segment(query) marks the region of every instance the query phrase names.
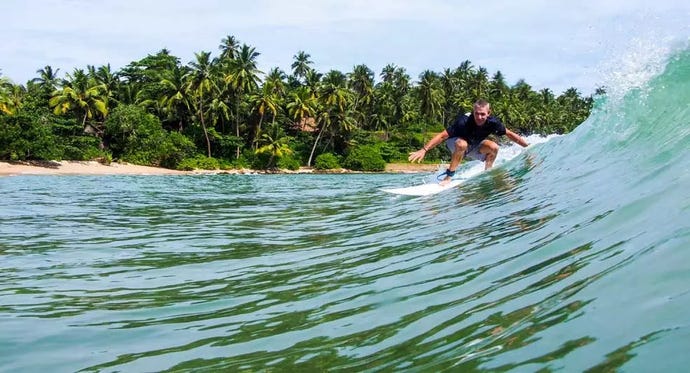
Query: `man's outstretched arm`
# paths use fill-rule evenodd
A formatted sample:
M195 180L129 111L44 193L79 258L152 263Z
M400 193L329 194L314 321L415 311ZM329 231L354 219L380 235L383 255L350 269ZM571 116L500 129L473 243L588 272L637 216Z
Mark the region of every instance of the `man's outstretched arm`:
M408 161L415 162L421 162L428 151L434 147L441 143L448 138L448 134L446 130L445 130L435 135L428 143L423 146L423 148L415 152L410 153L409 158L408 156Z
M506 130L506 136L512 141L524 147L526 147L529 145L524 138L523 138L519 135L507 129Z

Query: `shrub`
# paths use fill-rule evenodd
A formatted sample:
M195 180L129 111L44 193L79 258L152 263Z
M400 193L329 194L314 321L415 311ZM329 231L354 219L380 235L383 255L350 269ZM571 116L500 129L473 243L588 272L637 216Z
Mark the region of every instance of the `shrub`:
M196 147L192 140L191 140L179 132L172 132L168 134L164 153L160 162L160 165L171 169L176 169L180 162L185 159L193 157L196 153Z
M316 157L314 165L314 168L320 170L338 169L341 168L340 161L339 163L339 158L335 155L331 153L323 153Z
M202 155L198 155L192 158L187 158L183 160L178 164L177 169L185 171L190 171L198 169L209 170L215 170L220 168L220 165L217 159L209 157Z
M73 136L62 139L62 148L63 152L62 159L81 161L91 160L106 157L112 159L110 153L100 148L101 142L98 138L88 135L82 136Z
M21 112L13 116L0 115L0 159L23 160L34 159L51 160L60 158L62 154L62 150L59 146L57 139L51 131L51 126L40 113L27 113Z
M300 165L300 161L297 159L291 156L283 156L278 159L277 163L277 167L280 169L286 169L294 171L299 169Z
M406 158L403 153L402 153L396 148L394 144L390 143L378 143L377 148L379 153L385 162L391 162L395 160Z
M344 162L344 166L349 169L361 171L384 171L386 163L378 151L376 147L369 145L355 147L355 148L350 152Z
M140 107L132 105L122 105L115 108L105 122L105 137L114 156L122 160L136 164L159 166L170 149L167 133L162 127L158 118L148 113Z

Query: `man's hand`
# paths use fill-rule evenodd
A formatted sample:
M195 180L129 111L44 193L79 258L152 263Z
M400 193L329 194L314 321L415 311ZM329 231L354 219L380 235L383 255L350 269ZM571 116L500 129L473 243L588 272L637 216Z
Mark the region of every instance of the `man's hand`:
M413 162L421 162L424 158L426 154L426 150L425 149L421 149L417 151L410 153L409 158L408 156L408 161Z

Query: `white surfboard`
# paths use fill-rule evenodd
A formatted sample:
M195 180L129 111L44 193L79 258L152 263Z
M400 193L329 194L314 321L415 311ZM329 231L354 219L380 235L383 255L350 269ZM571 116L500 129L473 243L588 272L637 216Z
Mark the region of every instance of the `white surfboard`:
M437 172L429 176L426 183L412 186L396 188L381 188L380 190L385 192L399 195L416 196L425 196L432 195L455 188L470 178L482 173L484 169L483 163L479 162L472 162L457 171L458 172L448 184L442 185L438 182L445 177L445 172L447 165L443 164L439 165Z
M412 196L423 196L432 195L456 187L462 183L462 180L452 180L448 184L442 185L433 182L424 184L407 187L399 188L385 188L380 190L385 192L394 194Z

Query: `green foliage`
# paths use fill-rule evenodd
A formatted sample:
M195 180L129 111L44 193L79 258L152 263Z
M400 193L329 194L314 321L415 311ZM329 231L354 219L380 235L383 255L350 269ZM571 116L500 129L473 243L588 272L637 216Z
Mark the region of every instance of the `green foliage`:
M311 133L303 132L299 132L292 136L289 143L290 148L294 151L293 156L300 160L301 164L306 164L309 155L314 141L313 137Z
M255 163L255 159L257 156L253 151L249 149L245 149L242 153L239 158L234 159L232 162L233 167L239 169L248 168L252 168Z
M456 115L470 111L474 101L483 97L491 102L493 111L511 130L524 134L569 132L589 115L593 102L592 97L582 97L574 87L558 95L545 88L538 91L522 80L511 86L499 71L492 75L484 68L467 61L441 72L425 70L414 83L404 68L389 64L378 74L364 65L355 66L351 72L330 71L324 74L311 68L308 53L301 52L290 77L276 67L261 81L256 65L257 51L249 45L234 45L222 50L220 57L213 57L210 52L198 53L194 61L184 63L164 49L111 73L109 65L68 72L64 79L56 79L57 70L47 65L26 88L0 78L0 159L117 159L139 164L179 168L216 168L194 155L201 151L218 159L221 167L291 168L313 161L316 167L332 167L338 163L351 169L382 170L384 162L405 160L409 152L416 150L453 120ZM429 152L425 159L430 162L449 156L442 145ZM344 162L333 162L333 158L311 159L313 154L330 154Z
M198 169L205 170L215 170L220 169L220 164L218 160L212 157L208 157L203 155L198 155L192 158L187 158L183 160L177 165L177 170L190 171Z
M230 159L235 158L236 150L238 146L242 147L244 143L244 139L242 137L238 137L234 135L217 135L214 139L213 154L220 158ZM212 133L216 134L215 129Z
M177 132L172 132L168 134L165 154L160 163L161 166L172 169L177 169L178 164L184 159L193 157L197 151L195 144L188 138Z
M331 153L323 153L316 157L314 165L314 168L318 170L324 170L337 169L341 168L340 162L338 157Z
M386 163L379 152L379 151L375 146L367 145L354 147L343 163L344 167L352 170L373 172L378 171L384 171Z
M255 152L251 157L247 158L248 162L248 168L257 169L255 170L263 169L267 169L271 167L271 164L268 162L272 163L275 157L273 157L270 153L266 152Z
M276 164L279 169L285 169L295 171L299 169L300 165L300 161L292 156L293 155L286 155L281 157L277 160Z
M85 135L83 136L72 136L63 138L62 147L62 158L64 159L85 161L103 158L107 158L112 160L111 154L105 150L101 148L101 141L93 136Z
M51 130L51 125L45 120L35 113L20 112L15 115L11 116L0 115L0 159L17 160L46 160L59 159L62 152Z
M222 170L230 170L235 168L234 165L234 163L224 159L219 159L219 169Z
M399 160L403 158L403 154L399 151L393 143L386 142L384 143L379 143L377 147L381 156L385 162L389 163L393 161Z
M162 127L157 117L146 112L140 107L132 105L121 105L114 109L105 123L105 137L108 141L113 156L121 160L135 164L154 166L165 166L173 168L184 158L192 155L195 149L194 144L188 139L177 133L168 133Z

